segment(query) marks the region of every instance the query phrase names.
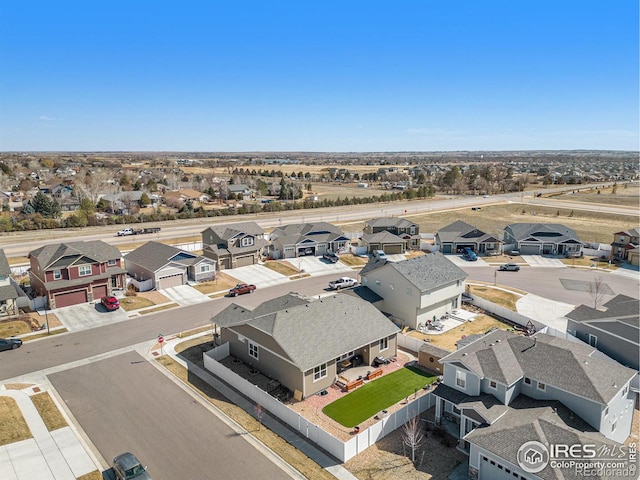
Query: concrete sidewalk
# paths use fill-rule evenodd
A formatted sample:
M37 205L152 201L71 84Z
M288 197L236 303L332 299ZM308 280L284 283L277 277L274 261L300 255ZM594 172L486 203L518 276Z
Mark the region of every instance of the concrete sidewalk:
M96 465L70 426L65 427L49 432L28 394L19 390L0 390L0 396L10 397L15 400L32 434L32 438L9 444L0 447L0 477L4 480L74 480L90 472L95 471L101 472L102 468Z
M278 419L267 412L262 421L265 426L302 452L338 479L343 480L356 480L358 479L334 459L317 448L301 436L295 433L288 427L282 424ZM188 368L190 372L194 374L209 384L234 404L246 411L251 416L255 415L254 404L238 392L233 389L206 370L192 363L187 364L184 359L178 356L173 347L178 344L196 336L180 339L176 338L168 340L164 345L164 353L170 356L177 362ZM260 444L263 448L267 448Z

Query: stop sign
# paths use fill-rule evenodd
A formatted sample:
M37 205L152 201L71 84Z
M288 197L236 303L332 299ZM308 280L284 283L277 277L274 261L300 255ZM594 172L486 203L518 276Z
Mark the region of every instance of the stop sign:
M161 343L165 342L164 341L164 337L163 336L159 336L158 338L158 342Z

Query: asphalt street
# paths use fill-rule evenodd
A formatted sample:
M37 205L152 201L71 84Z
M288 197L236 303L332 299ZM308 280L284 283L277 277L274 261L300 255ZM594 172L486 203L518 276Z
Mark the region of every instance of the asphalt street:
M133 451L149 469L149 473L154 480L197 479L214 478L224 480L251 478L290 479L288 475L248 441L247 436L237 433L163 374L135 351L50 375L50 380L77 421L107 462L122 452Z

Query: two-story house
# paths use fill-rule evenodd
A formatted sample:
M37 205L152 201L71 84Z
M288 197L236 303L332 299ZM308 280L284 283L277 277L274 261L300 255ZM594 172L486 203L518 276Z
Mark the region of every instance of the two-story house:
M503 239L506 249L513 250L519 250L521 255L554 255L577 256L582 255L583 245L575 231L570 228L560 224L518 223L507 225L504 229L504 235Z
M125 272L121 265L121 254L118 249L102 241L97 240L84 242L69 242L47 245L32 251L27 255L30 261L29 276L33 290L40 296L46 296L50 308L58 308L93 301L110 294L112 290L124 288L125 284Z
M444 368L443 383L433 391L436 397L435 414L436 422L447 422L455 428L462 449L469 454L469 474L474 478L487 479L526 478L566 478L544 475L534 476L520 467L517 460L518 448L526 441L536 440L548 444L564 438L572 438L572 444L580 440L580 434L595 435L601 443L609 444L625 442L631 431L635 395L630 389L630 383L637 373L613 361L594 354L595 349L588 345L540 333L532 337L524 336L501 330L494 330L441 359Z
M640 227L627 230L615 232L613 242L611 243L612 249L612 255L617 258L631 262L629 253L632 251L637 251L640 246Z
M328 252L338 252L345 248L349 241L340 228L326 222L316 222L314 223L290 224L275 228L269 235L270 239L269 254L273 259L288 258L294 258L307 255L320 256Z
M251 188L244 184L231 184L227 186L231 195L232 194L239 200L247 201L252 199L254 195L254 191Z
M381 250L388 254L402 254L409 249L420 249L420 244L419 225L401 217L382 217L366 221L363 230L363 235L360 240L370 254L376 250Z
M640 300L619 294L604 304L599 310L586 305L581 305L566 315L567 321L567 332L604 353L618 362L635 370L639 370L640 340Z
M459 220L438 230L435 236L435 243L443 254L464 253L464 248L469 248L475 252L488 254L500 252L502 242L494 236L486 233L475 227Z
M19 295L16 289L17 285L11 280L11 270L3 249L0 249L0 315L16 315L18 312L16 301Z
M261 257L262 250L266 243L264 236L264 231L256 222L245 222L241 223L213 225L209 227L202 232L203 255L216 261L219 269L230 269L250 265L257 264Z
M376 356L391 357L397 354L397 334L400 330L395 325L367 301L350 295L338 294L318 299L312 299L293 293L265 301L252 310L233 303L211 319L220 329L221 344L228 343L230 355L239 359L276 381L301 399L306 398L330 387L336 381L340 363L359 357L364 365L371 365Z
M433 253L397 262L391 262L372 258L360 272L361 284L384 299L376 304L384 312L391 315L395 321L415 329L421 323L425 324L434 317L439 317L451 310L461 306L461 297L464 292L466 273L440 253Z

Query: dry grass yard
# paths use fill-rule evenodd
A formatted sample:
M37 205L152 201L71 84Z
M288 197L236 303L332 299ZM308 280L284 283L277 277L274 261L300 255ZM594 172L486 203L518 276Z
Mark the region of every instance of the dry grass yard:
M227 291L233 287L238 283L238 280L223 272L218 272L216 275L216 279L214 280L199 283L193 287L204 294L208 295L214 293L223 291Z
M296 275L301 274L299 270L287 261L273 260L268 260L263 262L263 266L283 275L288 276Z
M640 186L624 184L615 187L615 193L613 187L586 190L568 194L553 196L554 199L576 202L600 204L636 207L640 206Z
M48 392L44 392L37 394L30 397L46 426L49 431L53 431L67 426L68 425L64 417Z
M12 443L21 441L32 437L30 430L15 400L9 397L4 396L0 396L0 445L6 445Z

